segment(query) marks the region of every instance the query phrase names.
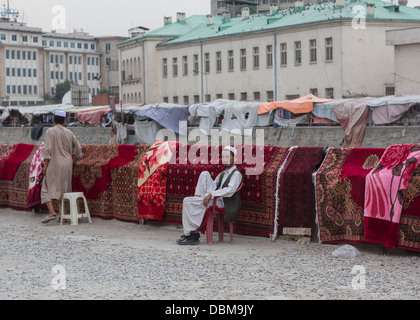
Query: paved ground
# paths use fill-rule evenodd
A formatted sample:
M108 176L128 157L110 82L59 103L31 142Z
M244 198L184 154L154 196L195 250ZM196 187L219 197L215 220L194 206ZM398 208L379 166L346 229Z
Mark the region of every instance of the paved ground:
M200 246L181 247L174 242L181 234L180 225L149 223L145 225L94 218L92 225L82 220L78 226L58 225L55 221L45 226L40 223L43 215L0 208L0 299L6 300L21 299L29 300L36 299L80 299L210 300L334 299L420 299L420 281L418 275L420 264L420 254L406 250L386 251L377 246L357 245L360 255L351 259L336 258L331 253L343 245L322 245L313 242L308 245L300 245L293 241L279 240L272 242L267 238L234 234L234 244L217 242L209 247L202 236Z

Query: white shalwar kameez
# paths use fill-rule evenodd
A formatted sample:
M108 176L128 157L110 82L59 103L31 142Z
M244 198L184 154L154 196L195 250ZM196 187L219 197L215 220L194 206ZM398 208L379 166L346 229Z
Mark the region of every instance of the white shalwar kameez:
M230 197L235 194L241 183L242 179L242 175L238 170L234 173L227 187L223 188L222 187L226 180L236 168L236 166L234 166L229 169L224 171L225 173L221 185L221 189L216 190L221 174L218 175L215 180L212 179L210 173L206 171L201 173L196 187L195 196L193 197L185 197L183 201L182 224L183 222L184 235L187 236L193 231L197 230L201 226L204 216L204 214L207 208L213 205L213 198L218 196L216 206L220 208L224 208L223 197ZM206 208L203 203L204 199L209 193L212 193L212 198Z

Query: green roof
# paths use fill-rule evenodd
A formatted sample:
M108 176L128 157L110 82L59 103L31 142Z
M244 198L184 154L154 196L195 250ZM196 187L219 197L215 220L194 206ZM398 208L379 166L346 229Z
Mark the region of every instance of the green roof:
M146 38L151 38L155 37L160 38L176 38L186 34L190 32L199 26L206 24L206 16L200 15L196 15L186 18L185 23L176 22L168 24L164 26L134 37L121 42L117 45L125 44L134 41Z
M255 14L244 20L240 17L231 18L228 22L223 22L220 16L213 16L214 22L211 26L206 24L206 16L193 16L186 20L192 25L194 20L194 27L186 28L181 29L181 25L174 24L165 26L150 32L142 36L146 36L172 34L174 38L160 44L159 46L170 45L205 40L256 32L267 31L333 21L351 21L362 12L355 6L363 6L367 14L367 4L375 4L374 16L367 15L366 21L420 22L420 9L403 6L393 5L391 3L375 0L363 0L352 2L355 0L345 0L344 6L340 8L336 6L335 1L308 5L299 11L292 8L280 10L275 15L265 14Z

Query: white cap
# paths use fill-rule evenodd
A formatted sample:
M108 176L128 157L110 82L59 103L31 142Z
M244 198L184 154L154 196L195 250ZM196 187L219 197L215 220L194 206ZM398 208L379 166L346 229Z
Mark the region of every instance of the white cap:
M57 110L55 113L55 116L64 117L65 119L66 115L66 112L61 110Z
M237 151L234 147L228 146L227 145L224 149L224 150L231 151L235 156L237 155Z

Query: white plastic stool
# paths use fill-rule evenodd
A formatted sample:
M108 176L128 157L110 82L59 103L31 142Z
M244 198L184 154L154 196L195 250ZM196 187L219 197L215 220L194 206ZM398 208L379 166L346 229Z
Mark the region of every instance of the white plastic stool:
M68 193L64 194L61 202L60 209L60 225L62 225L64 219L70 218L71 222L71 225L78 225L78 219L86 217L88 218L89 223L93 223L92 222L90 214L88 207L87 201L82 191L78 193ZM85 211L84 213L80 213L79 208L77 200L83 198ZM70 213L65 213L64 206L64 200L69 200L70 208Z

